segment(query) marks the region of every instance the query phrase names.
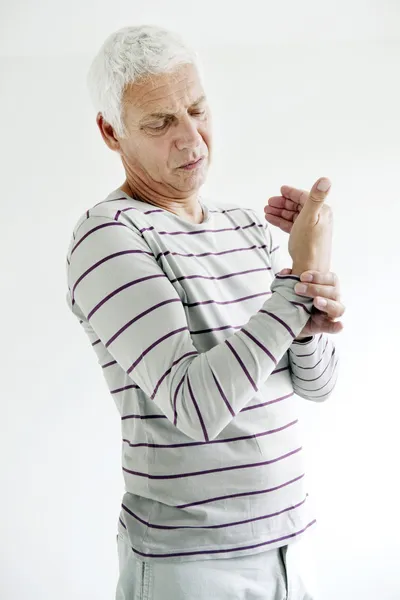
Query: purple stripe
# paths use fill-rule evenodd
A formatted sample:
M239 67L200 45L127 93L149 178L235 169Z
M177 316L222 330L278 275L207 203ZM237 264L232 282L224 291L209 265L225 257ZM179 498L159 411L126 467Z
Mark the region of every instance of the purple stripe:
M314 400L316 398L322 398L332 393L332 392L336 385L336 381L335 381L332 387L329 391L324 394L315 396L312 396L311 399Z
M182 360L187 357L193 355L197 355L199 354L195 351L191 351L193 352L188 352L183 355L179 358L175 360L169 368L162 376L157 383L155 387L153 392L150 397L153 400L157 392L160 385L167 375L171 372L172 368Z
M130 206L129 206L118 212L127 212L131 210L133 210L145 215L153 213L157 213L170 212L163 209L153 209L145 211L143 211L136 207Z
M269 311L267 311L263 309L262 309L258 312L264 313L275 319L278 322L285 327L290 334L293 338L293 340L296 336L295 335L289 326L281 319Z
M244 207L234 207L236 208L226 209L209 209L210 214L211 213L215 213L222 214L235 211L240 211L244 213L248 216L253 216L254 218L254 210L250 208ZM251 215L247 215L247 214L246 210L252 213Z
M223 326L208 329L198 330L191 330L189 331L191 335L197 335L211 332L215 331L219 331L229 329L241 329L242 326L225 325Z
M306 312L310 315L312 314L311 312L303 303L294 301L290 301L291 304L295 306L299 306L303 308L305 312Z
M92 345L92 347L100 343L101 341L102 340L98 339L90 345Z
M154 347L170 337L183 331L188 331L188 327L183 327L176 330L172 331L158 339L152 344L144 351L143 351L138 359L131 365L127 371L127 374L130 374L133 369L143 360L144 356L150 352Z
M211 368L212 375L222 398L224 399L225 404L233 417L237 416L236 415L229 402L221 386L216 378L214 373Z
M139 278L121 286L109 294L102 300L88 313L87 320L89 320L98 309L109 300L116 295L125 289L133 285L135 285L144 281L156 278L166 278L165 272L161 274L158 274ZM219 280L238 275L246 274L257 271L264 271L271 270L269 266L268 268L263 268L251 270L243 271L242 272L229 274L218 277L198 275L183 276L169 281L172 283L186 279L199 278L211 280ZM271 291L266 293L271 294Z
M217 439L210 441L206 444L205 442L195 442L172 444L135 443L131 443L127 438L122 438L122 441L126 443L131 447L147 447L168 449L181 447L206 446L213 444L222 444L246 440L273 434L277 433L289 428L298 423L298 419L281 427L254 434L232 438L221 439Z
M283 367L279 369L274 370L271 374L272 375L279 373L283 371L289 370L289 366L285 366L287 367Z
M254 217L253 209L248 209L245 207L237 207L235 208L219 210L209 209L209 213L215 213L222 214L239 210L246 214L247 210L253 213ZM170 212L163 209L150 210L145 212L141 210L136 207L129 206L129 207L123 209L123 213L130 210L135 210L143 214L148 214L154 212ZM108 202L119 200L127 200L127 198L118 198L120 199L109 200ZM104 202L103 200L100 204ZM141 200L135 199L139 201ZM94 205L97 206L99 205Z
M127 529L125 524L124 523L121 519L120 517L119 520L119 521L124 528Z
M150 256L154 256L153 253L141 250L124 250L105 257L93 265L80 276L74 285L72 291L72 295L73 295L78 284L92 271L103 263L116 257L128 254L146 254ZM220 252L212 252L197 254L192 253L188 254L167 251L163 253L159 253L156 258L157 262L161 256L172 255L190 257L203 257L212 255L216 256L239 251L243 251L266 248L266 244L261 246L254 246L243 248L237 248ZM73 296L72 300L72 304L75 304L75 300ZM299 278L295 279L299 281Z
M302 447L296 449L277 458L262 462L245 464L206 470L179 474L167 475L149 475L151 474L130 470L123 467L123 471L124 471L130 474L154 480L176 479L202 475L207 475L213 473L224 472L234 470L249 468L259 467L275 463L285 459L301 451Z
M245 329L243 327L242 332L246 335L264 351L274 363L276 365L278 362L269 350L251 334Z
M262 271L271 271L271 267L263 267L261 268L253 269L245 270L245 271L229 273L221 276L215 276L195 275L197 274L186 276L181 276L175 279L170 280L172 284L178 281L186 280L194 278L198 278L210 280L221 280L227 278L234 277L234 276L247 274Z
M168 251L159 253L156 258L157 262L161 256L168 256L166 255L189 257L195 257L218 256L235 252L245 251L257 249L262 249L266 248L266 244L260 246L254 245L250 247L236 248L224 251L218 252L207 252L199 254L195 254L191 253L188 254L184 253L172 252ZM296 282L300 280L300 278L296 278Z
M139 320L146 315L155 310L165 305L176 302L182 303L181 302L180 298L173 298L171 299L165 300L157 304L152 306L141 313L137 315L129 321L121 328L106 342L105 347L107 348L128 328L134 323Z
M176 405L178 392L180 388L183 384L185 379L185 374L184 374L181 379L175 391L174 396L173 404L174 418L174 424L176 427L177 423L177 409Z
M191 231L176 231L172 232L162 231L157 230L157 234L162 235L196 235L204 233L218 233L222 232L231 231L243 230L254 226L259 227L263 226L252 221L252 223L244 226L239 225L235 227L226 228L218 229L207 229ZM143 228L138 230L142 233L146 231L150 231L155 230L154 226Z
M150 252L139 250L124 250L107 256L102 259L93 265L82 274L78 279L72 289L72 293L74 294L74 292L79 283L91 272L96 268L107 261L122 255L133 254L145 254L153 256L152 252ZM74 299L73 302L74 304Z
M329 340L330 339L326 339L325 347L322 351L321 357L320 360L311 367L304 367L299 365L295 362L294 358L291 358L291 365L295 366L300 369L306 370L315 369L315 368L322 360L328 344ZM331 357L335 354L336 350L336 348L334 348L332 352ZM304 355L307 356L312 356L313 353L309 355ZM298 358L298 356L294 354L295 357ZM304 381L308 381L305 378Z
M141 556L148 557L161 557L165 558L195 555L203 555L216 554L229 553L238 551L249 550L266 546L275 543L282 542L295 537L305 532L310 527L318 521L315 519L302 529L294 533L264 542L247 546L243 546L234 548L213 550L208 550L174 553L144 553L131 546L132 551Z
M231 328L232 329L243 329L244 326L248 324L248 321L247 323L240 325L235 326L230 324L218 327L200 330L190 330L190 334L195 335L207 333L215 331L219 331ZM266 310L260 309L259 313L260 312L265 312L268 314Z
M242 368L242 369L246 375L252 386L255 391L258 392L258 389L255 383L251 377L249 372L246 367L244 363L236 351L233 347L228 340L225 340L225 344L229 347L231 351L234 355Z
M260 404L248 406L243 408L240 412L264 407L264 406L279 402L291 397L296 393L292 392L291 393L281 397ZM127 415L120 418L123 420L125 419L136 418L140 419L141 418L145 419L150 418L168 418L164 415L150 415L146 416L138 415ZM174 420L174 425L176 425L177 414L176 413L176 396L180 386L184 383L185 374L181 380L175 392L174 399L174 414L176 418ZM208 443L218 442L220 440L214 440ZM195 442L200 444L204 444L204 442ZM137 445L143 445L142 443Z
M102 367L103 369L115 364L117 364L117 362L118 361L114 360L112 361L111 361L103 365L101 365L101 369Z
M293 349L291 346L289 349L293 354L296 358L300 358L312 356L318 350L318 346L321 340L322 338L323 340L323 334L321 333L317 341L316 347L313 352L312 352L308 354L300 354L294 353Z
M255 409L275 403L282 401L293 396L294 396L294 392L292 392L288 394L283 396L266 402L254 405L247 406L243 408L241 412L245 412L246 411Z
M145 419L160 418L164 419L168 418L164 415L138 415L132 414L130 415L126 415L121 417L121 420L134 419Z
M295 382L294 382L296 389L302 390L306 392L314 392L322 390L325 386L329 384L333 377L334 373L339 361L339 359L338 358L333 368L332 373L329 379L328 380L322 387L314 389L315 388L309 389L303 388L300 386ZM306 380L309 381L316 381L314 380Z
M209 212L211 213L215 213L222 214L239 210L243 211L248 210L252 210L240 207L234 207L236 208L226 209L210 209Z
M165 272L161 274L159 274L142 277L127 283L121 286L109 294L94 307L89 313L87 317L88 321L92 317L95 312L104 304L114 296L133 285L152 279L157 278L166 278Z
M140 387L139 386L135 384L131 384L123 387L112 390L109 392L112 394L121 393L119 392L125 391L129 389L135 388L136 389L140 389Z
M192 355L194 356L199 354L195 351L185 354L173 362L171 366L162 376L157 383L153 392L149 398L153 400L162 382L165 378L171 371L173 366L177 364L182 360L187 357ZM111 390L111 394L113 394L121 392L131 388L135 388L140 389L140 386L134 384L113 390ZM222 389L220 389L220 392L226 402L228 407L231 412L232 416L235 416L234 410L230 408L229 402L224 394ZM280 372L289 370L289 366L274 370L271 374L272 375L280 373ZM214 375L214 378L219 389L219 385Z
M328 344L329 339L326 339L325 347L324 347L322 351L320 360L311 367L304 367L297 364L293 358L292 357L291 364L293 365L304 370L307 370L314 369L322 360ZM335 350L335 348L333 352L334 354Z
M192 307L209 304L225 305L242 302L254 298L264 296L272 294L272 292L263 292L254 294L229 301L222 301L208 300L191 303L182 302L183 306Z
M185 530L189 529L194 530L199 529L206 530L221 529L229 527L234 527L263 520L272 518L296 509L305 504L307 497L307 495L302 501L274 513L266 514L249 519L234 522L230 522L216 525L203 526L205 525L196 526L184 525L180 526L160 525L153 524L144 520L123 504L122 505L123 510L135 519L150 528L162 530Z
M71 252L71 257L73 253L86 238L93 233L98 230L111 226L121 226L126 227L124 224L115 222L111 221L113 222L106 223L95 227L87 232L72 249Z
M305 477L305 473L297 477L278 486L261 490L258 490L250 492L244 492L216 497L206 499L194 502L175 506L177 508L185 508L222 500L230 499L239 497L243 497L261 494L273 492L283 488L291 484L296 482Z
M136 207L129 206L117 212L121 213L125 213L131 210L134 210L144 215L155 213L159 213L170 212L163 209L153 209L145 211L141 210Z
M190 380L188 372L187 373L187 383L190 395L192 399L192 401L195 407L202 429L205 440L207 443L209 440L209 438L205 424L201 414L201 412L193 392L190 382Z
M296 379L307 382L315 381L321 377L325 372L330 365L331 364L331 360L336 352L336 348L334 348L329 359L327 364L324 370L316 378L312 379L302 378L292 372L293 375L295 375ZM314 368L322 361L318 361ZM305 369L305 367L298 367L298 365L295 367ZM294 363L292 362L292 364L296 364Z
M283 279L281 280L290 279L295 280L296 282L300 281L300 277L295 275L281 275L277 274L274 276L278 279Z

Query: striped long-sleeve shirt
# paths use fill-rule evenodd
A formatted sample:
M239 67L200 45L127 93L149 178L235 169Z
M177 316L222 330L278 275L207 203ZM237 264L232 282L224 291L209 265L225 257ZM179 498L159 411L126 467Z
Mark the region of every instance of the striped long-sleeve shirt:
M203 223L195 224L151 204L130 198L118 189L84 213L75 226L67 256L68 305L87 333L109 390L121 416L122 440L122 464L125 486L118 526L136 553L146 560L191 560L256 553L285 545L308 529L315 521L308 499L297 413L298 396L318 402L328 398L336 383L338 359L332 338L323 333L302 344L294 341L310 317L313 299L294 292L298 277L276 275L284 266L268 223L250 208L201 200L204 213Z

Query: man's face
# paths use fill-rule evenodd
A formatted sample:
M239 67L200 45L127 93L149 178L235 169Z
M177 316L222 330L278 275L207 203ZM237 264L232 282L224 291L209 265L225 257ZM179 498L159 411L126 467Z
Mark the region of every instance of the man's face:
M211 158L211 115L196 68L192 65L181 65L172 73L154 75L144 81L131 85L126 89L123 99L124 120L128 133L128 138L119 140L121 157L127 172L139 191L151 192L165 196L184 198L193 194L204 183ZM198 167L191 170L184 170L181 165L204 157Z

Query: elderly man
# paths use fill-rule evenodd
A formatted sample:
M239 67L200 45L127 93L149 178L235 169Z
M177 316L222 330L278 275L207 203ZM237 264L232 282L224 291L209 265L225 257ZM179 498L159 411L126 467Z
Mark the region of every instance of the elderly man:
M120 571L116 598L150 598L158 600L251 598L269 600L314 598L305 575L291 553L300 548L315 520L308 498L296 407L299 396L315 402L327 400L336 384L338 360L333 341L327 334L339 332L342 324L334 320L343 313L336 276L329 272L332 216L325 203L327 179L318 180L309 193L283 186L281 196L271 198L263 220L252 208L205 199L198 194L210 165L212 149L211 117L196 55L177 35L155 26L127 27L108 37L91 66L88 82L97 112L97 125L107 146L120 155L126 176L125 183L87 210L76 224L67 256L68 303L89 337L110 392L122 417L122 465L126 488L118 523L118 551ZM288 232L292 268L284 271L268 220ZM326 299L325 308L316 301Z

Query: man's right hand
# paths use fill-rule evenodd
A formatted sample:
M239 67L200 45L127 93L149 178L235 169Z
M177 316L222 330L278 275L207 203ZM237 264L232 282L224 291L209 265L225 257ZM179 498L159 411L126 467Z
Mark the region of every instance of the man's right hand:
M331 208L325 204L325 200L330 190L331 182L326 178L319 178L313 186L301 210L292 226L289 239L288 250L293 262L292 273L299 276L305 271L312 270L319 271L324 273L330 271L333 226L333 216ZM327 184L324 190L317 189L320 183Z

